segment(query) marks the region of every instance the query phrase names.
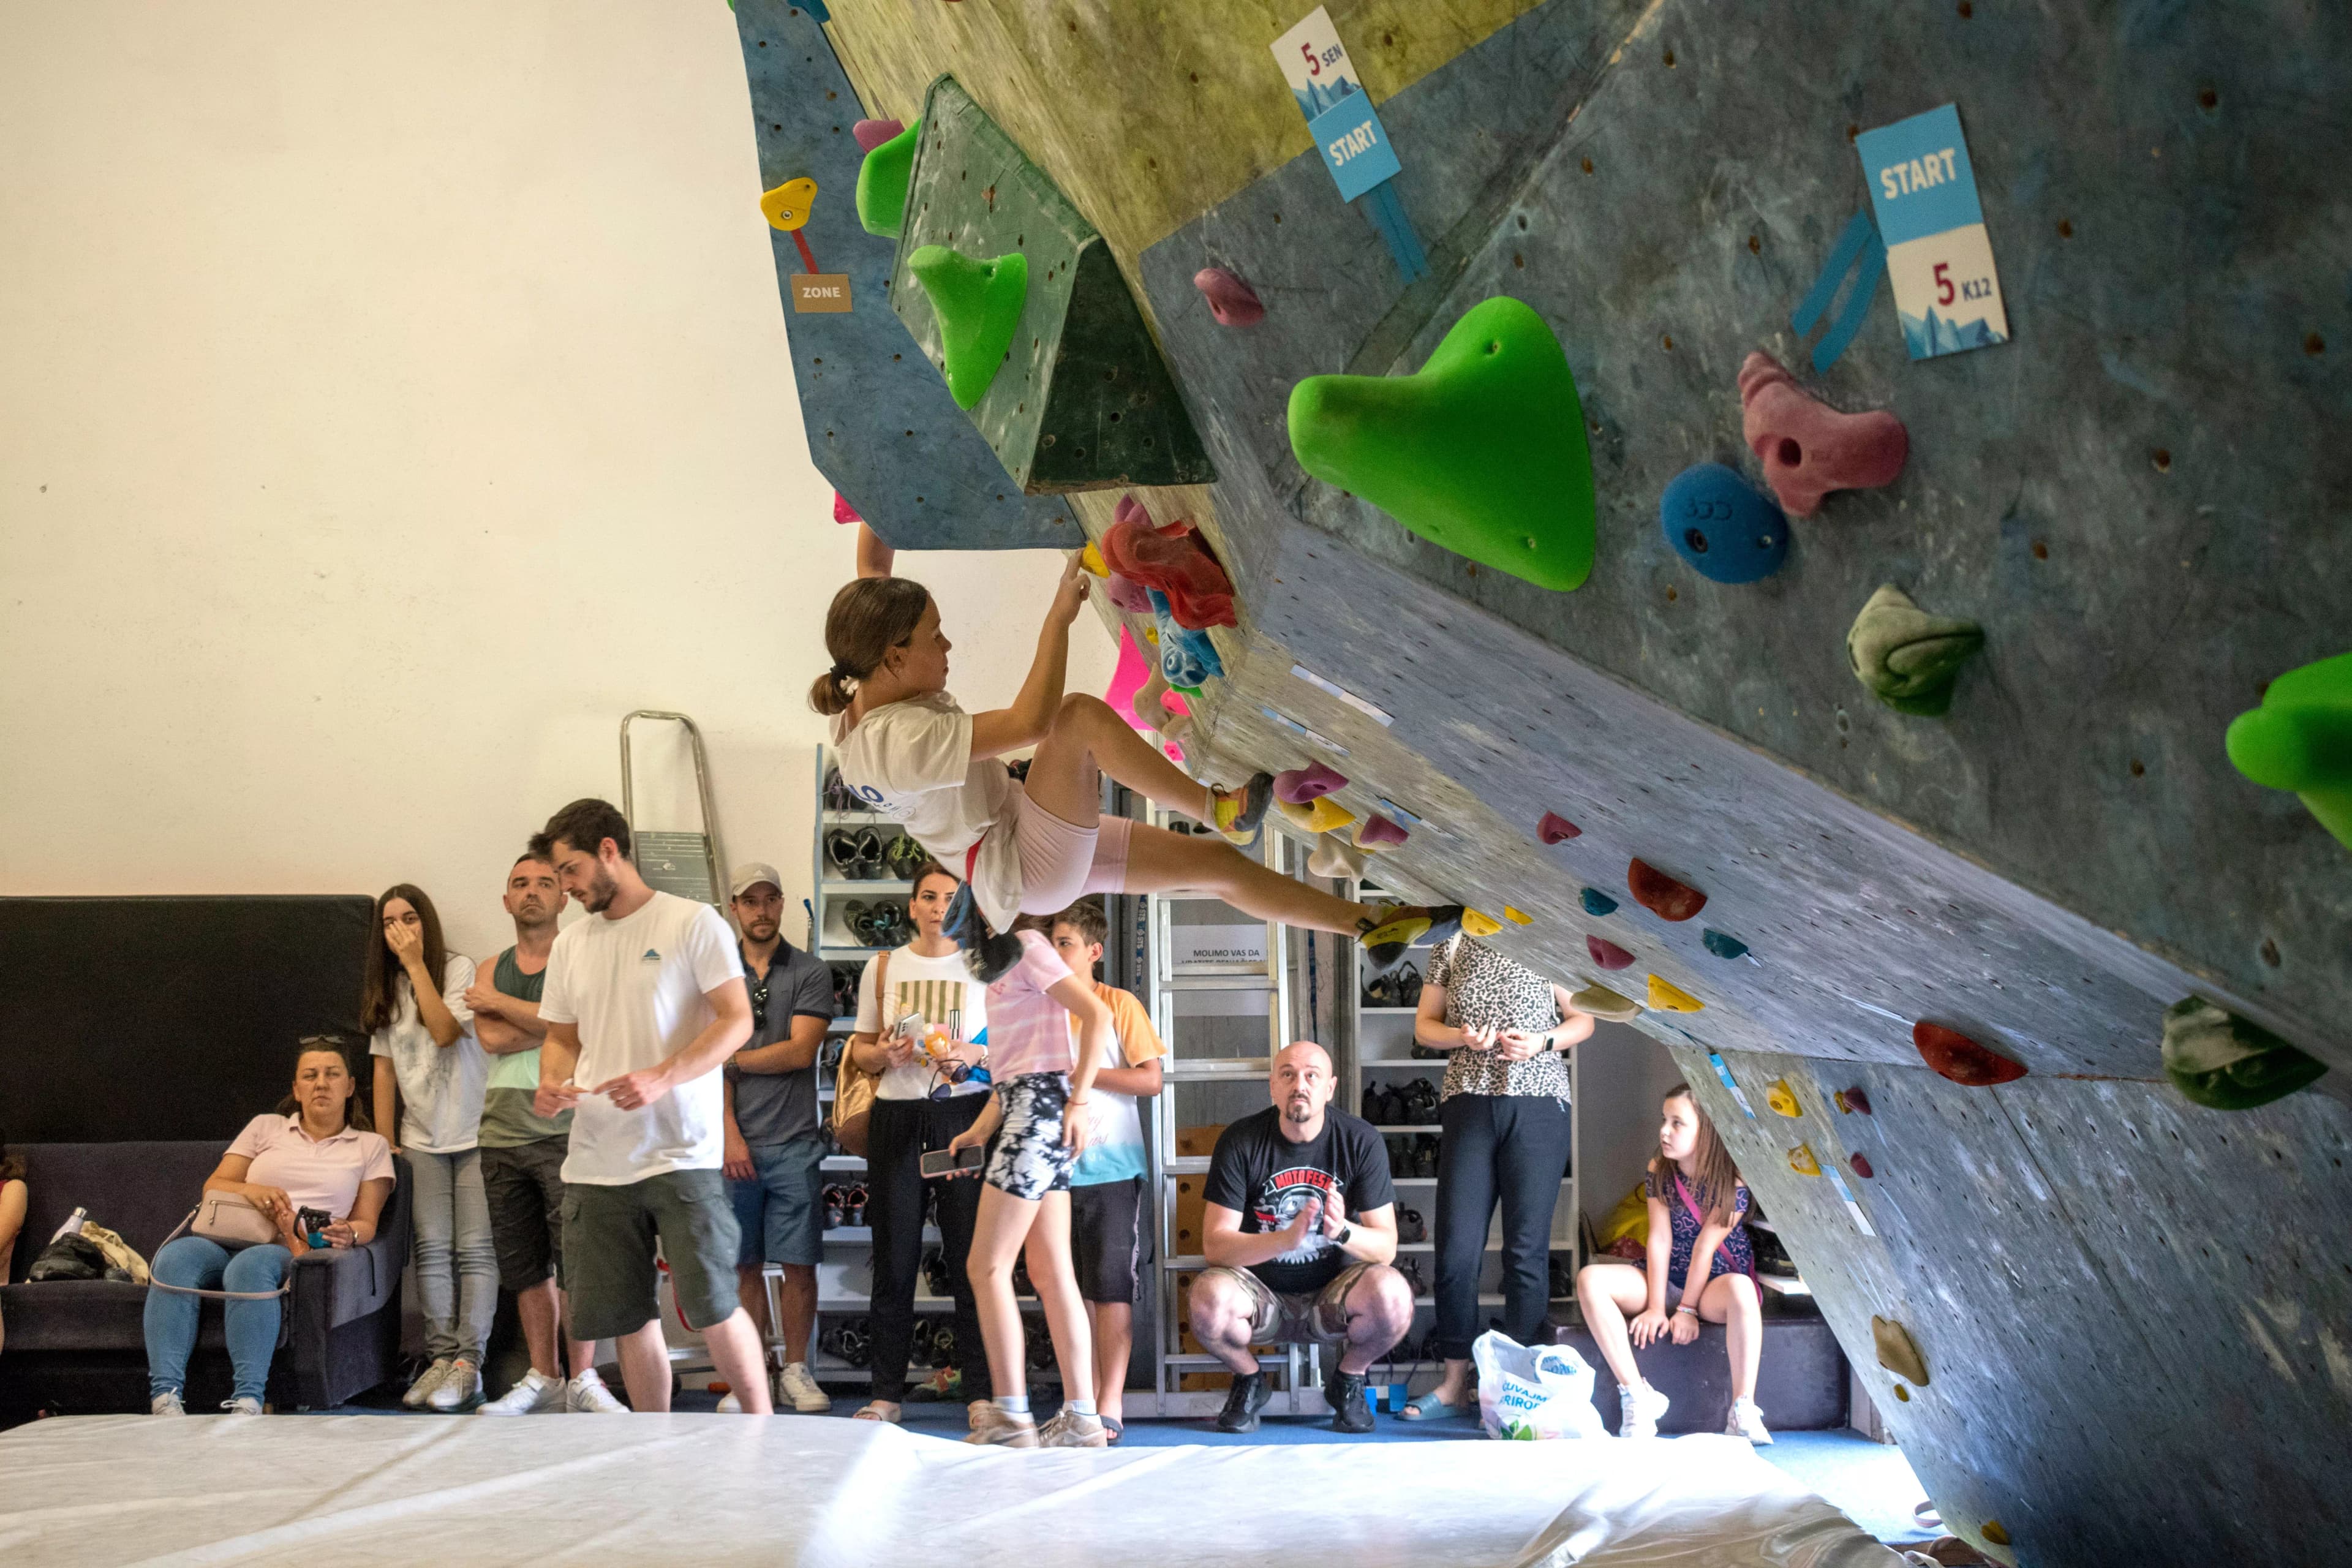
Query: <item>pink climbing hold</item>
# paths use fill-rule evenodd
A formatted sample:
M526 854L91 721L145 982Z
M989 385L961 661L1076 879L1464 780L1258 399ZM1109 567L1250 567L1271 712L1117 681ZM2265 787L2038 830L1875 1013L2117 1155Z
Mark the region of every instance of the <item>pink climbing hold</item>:
M833 517L836 524L857 523L863 521L859 514L837 490L834 497Z
M1147 590L1138 584L1114 571L1105 582L1105 593L1111 602L1124 611L1137 615L1150 616L1152 611Z
M1545 844L1553 845L1580 837L1582 831L1580 827L1553 813L1546 812L1538 823L1538 836Z
M1305 805L1347 784L1347 778L1318 761L1311 761L1302 768L1286 771L1275 775L1273 787L1276 797L1286 804Z
M1594 963L1605 970L1622 970L1634 963L1634 955L1616 944L1598 936L1588 935L1586 939L1588 951Z
M1157 728L1152 716L1142 714L1136 705L1137 696L1145 689L1154 672L1155 661L1147 658L1129 628L1123 625L1119 628L1119 653L1115 670L1103 700L1122 719L1138 731Z
M1246 328L1262 322L1265 313L1263 303L1249 284L1229 269L1213 267L1197 271L1192 282L1204 298L1216 321L1229 328Z
M1192 630L1237 626L1231 580L1190 522L1181 520L1155 529L1146 508L1131 495L1123 495L1117 506L1114 522L1099 542L1100 552L1113 574L1168 595L1171 616L1179 626Z
M1410 836L1406 830L1384 816L1375 813L1367 817L1355 830L1359 845L1402 845Z
M896 118L858 120L852 127L852 134L863 153L872 153L875 149L902 134L905 129L903 122Z
M1802 389L1787 369L1769 355L1758 351L1748 355L1738 378L1743 406L1743 438L1762 461L1766 480L1788 515L1802 518L1815 514L1829 491L1885 486L1900 475L1907 458L1907 431L1899 417L1882 410L1853 415L1835 410Z

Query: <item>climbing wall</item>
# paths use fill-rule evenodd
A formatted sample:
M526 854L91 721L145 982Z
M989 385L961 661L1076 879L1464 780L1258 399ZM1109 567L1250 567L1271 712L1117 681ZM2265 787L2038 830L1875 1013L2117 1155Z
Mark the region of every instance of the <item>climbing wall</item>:
M2352 1426L2347 1071L2258 1110L2223 1113L2184 1100L2159 1058L2165 1008L2200 993L2338 1069L2352 1069L2352 859L2294 799L2232 771L2221 736L2278 674L2345 648L2352 599L2329 507L2352 479L2342 247L2352 13L2296 5L1793 6L1743 13L1687 0L1329 8L1403 167L1393 186L1429 263L1408 285L1379 226L1340 200L1266 49L1304 11L1207 1L1143 20L1123 8L839 5L825 32L870 112L912 118L940 74L955 79L1106 238L1135 289L1216 475L1214 483L1137 491L1158 520L1193 520L1234 576L1241 625L1211 632L1226 671L1194 706L1191 759L1219 778L1319 761L1349 777L1339 803L1409 826L1382 879L1525 918L1490 940L1549 973L1703 1008L1642 1014L1700 1091L1951 1528L2000 1557L2034 1563L2331 1562L2352 1521L2338 1436ZM1589 581L1556 594L1444 552L1300 468L1286 417L1304 377L1412 374L1469 309L1501 293L1534 307L1567 353L1593 468L1598 551ZM1883 287L1848 352L1817 374L1790 317L1868 193L1854 136L1948 102L1964 124L2013 342L1914 363ZM1891 410L1909 432L1901 477L1793 520L1782 568L1738 586L1701 577L1660 527L1660 494L1693 463L1763 475L1744 440L1738 373L1760 350L1838 410ZM1847 627L1886 584L1984 632L1942 719L1895 712L1848 668ZM1913 1039L1922 1021L1965 1035L2029 1069L2011 1082L1969 1089L1929 1070ZM1628 890L1635 858L1707 896L1696 919L1666 922ZM1266 307L1256 326L1221 326L1192 280L1206 267L1238 274ZM1877 1367L1872 1319L1902 1325L1930 1374L1923 1384ZM1091 536L1110 526L1115 490L1069 498ZM1622 948L1633 966L1603 971L1587 939ZM1546 811L1579 832L1543 842Z

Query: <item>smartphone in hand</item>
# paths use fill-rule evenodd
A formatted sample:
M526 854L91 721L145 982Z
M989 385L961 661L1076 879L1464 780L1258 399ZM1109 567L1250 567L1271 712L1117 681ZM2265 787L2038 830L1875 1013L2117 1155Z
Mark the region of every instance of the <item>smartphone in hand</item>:
M980 1170L985 1163L986 1154L984 1145L972 1145L961 1150L951 1151L943 1149L924 1153L919 1160L920 1175L925 1178L943 1177Z

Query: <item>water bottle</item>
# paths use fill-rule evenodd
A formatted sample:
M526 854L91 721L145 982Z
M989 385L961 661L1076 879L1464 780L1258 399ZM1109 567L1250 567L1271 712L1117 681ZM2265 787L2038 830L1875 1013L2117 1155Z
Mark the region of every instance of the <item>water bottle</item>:
M51 1245L69 1235L79 1235L87 1217L87 1207L77 1207L51 1238Z

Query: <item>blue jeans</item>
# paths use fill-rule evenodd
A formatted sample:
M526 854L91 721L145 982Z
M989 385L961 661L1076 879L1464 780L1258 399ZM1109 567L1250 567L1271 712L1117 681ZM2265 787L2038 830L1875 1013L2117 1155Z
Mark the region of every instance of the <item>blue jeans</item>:
M497 1307L499 1288L498 1263L478 1149L450 1154L410 1150L404 1151L411 1166L415 1270L427 1354L433 1360L463 1358L480 1365Z
M814 1266L822 1262L821 1173L826 1142L812 1133L780 1143L749 1146L755 1174L749 1180L728 1179L726 1186L741 1234L739 1268L765 1262Z
M292 1261L289 1249L278 1244L260 1244L233 1251L208 1238L189 1235L174 1239L158 1252L151 1266L154 1278L169 1285L235 1291L273 1291L283 1284ZM202 1299L173 1291L149 1289L144 1305L143 1332L150 1370L151 1395L181 1393L198 1333ZM226 1343L234 1364L234 1396L262 1399L279 1331L283 1301L274 1299L223 1302Z

